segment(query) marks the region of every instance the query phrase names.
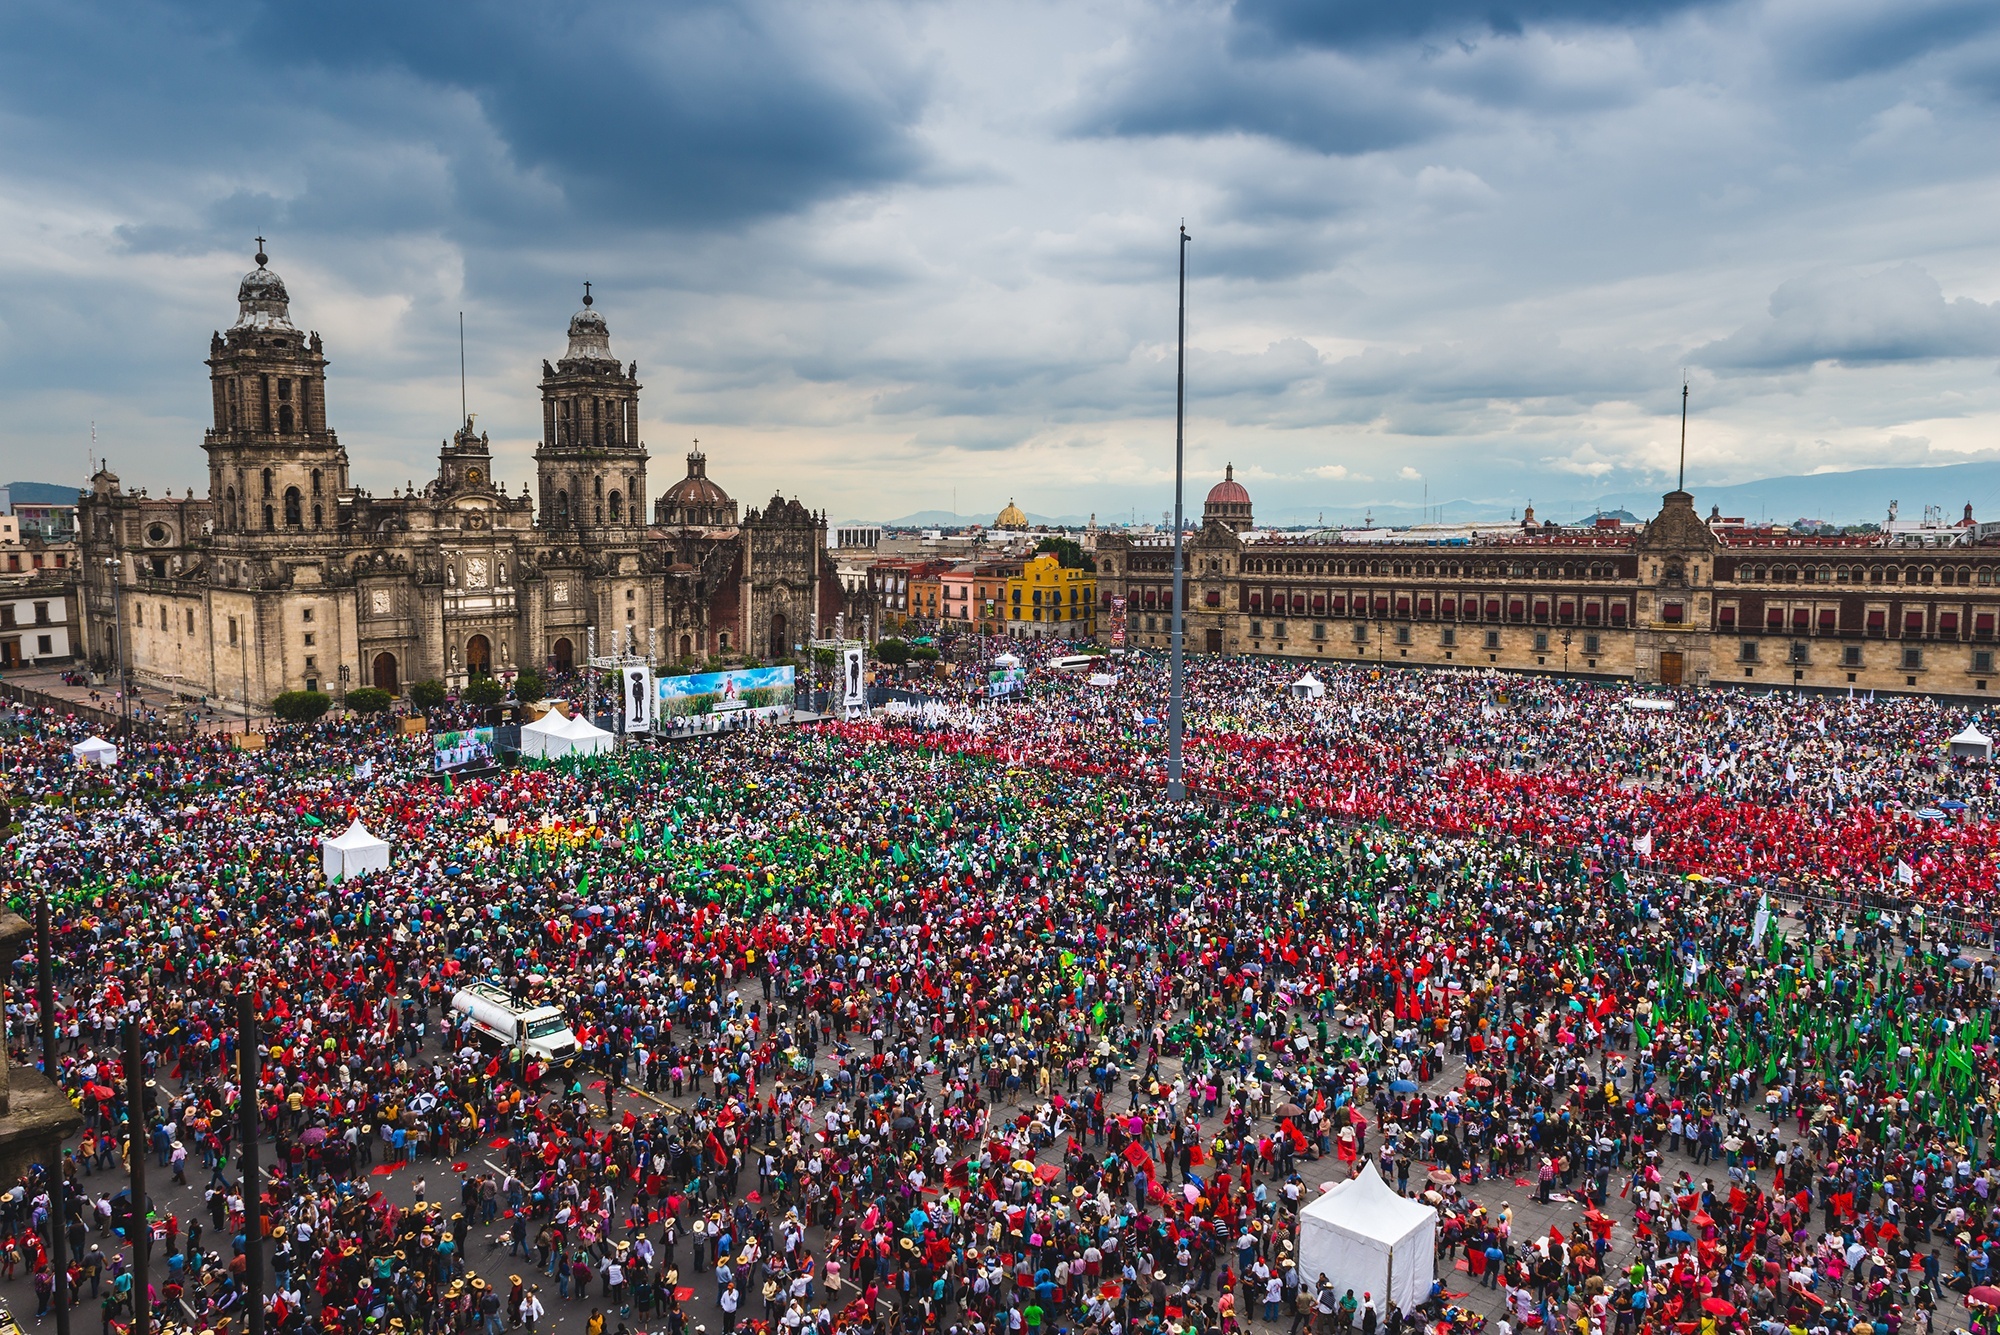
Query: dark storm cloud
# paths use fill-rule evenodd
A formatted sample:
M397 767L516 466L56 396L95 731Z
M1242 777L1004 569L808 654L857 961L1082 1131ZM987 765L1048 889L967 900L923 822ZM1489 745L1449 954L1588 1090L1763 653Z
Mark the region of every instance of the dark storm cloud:
M1714 0L1530 0L1526 3L1486 0L1401 0L1396 4L1373 0L1238 0L1233 12L1238 22L1279 41L1342 48L1362 48L1429 38L1452 38L1485 34L1516 36L1534 27L1565 26L1622 27L1648 23Z
M1906 263L1867 276L1827 270L1790 279L1777 288L1769 303L1768 318L1694 351L1695 362L1724 371L1771 371L1798 369L1823 361L1863 365L2000 354L2000 303L1984 303L1965 297L1947 300L1936 280L1916 265Z
M1816 5L1798 12L1776 48L1784 64L1810 79L1841 80L1892 69L1936 52L1948 51L2000 27L2000 7L1989 0L1912 0L1904 4L1889 6L1848 2Z
M926 96L924 76L892 59L819 44L810 28L774 20L756 6L708 3L535 6L495 2L432 6L364 0L338 5L16 7L7 23L4 102L58 136L94 137L98 156L146 152L295 180L287 201L301 225L460 223L504 227L513 213L542 224L556 211L598 228L715 227L797 210L831 196L896 181L922 169L925 156L909 132ZM323 149L328 134L390 149L332 161ZM254 199L247 210L215 205L210 223L232 225L273 211ZM135 241L176 244L169 235L148 234Z

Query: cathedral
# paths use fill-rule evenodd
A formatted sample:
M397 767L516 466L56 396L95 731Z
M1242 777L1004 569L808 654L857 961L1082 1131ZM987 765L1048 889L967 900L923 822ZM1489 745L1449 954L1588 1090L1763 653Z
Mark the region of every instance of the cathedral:
M93 475L78 512L89 642L105 669L116 651L140 683L259 712L284 690L343 691L368 684L401 695L414 680L437 679L453 686L527 666L566 672L593 654L635 654L662 666L718 658L787 658L844 612L858 622L826 549L826 517L780 495L744 513L709 475L699 446L686 457L687 473L648 506L648 450L640 438L638 365L619 362L588 285L559 360L543 363L535 490L511 494L493 475L489 439L467 419L440 447L434 480L381 497L351 484L347 454L329 424L322 338L293 325L288 291L262 251L238 288L238 320L209 343L213 425L205 433L206 497L125 491L107 465Z

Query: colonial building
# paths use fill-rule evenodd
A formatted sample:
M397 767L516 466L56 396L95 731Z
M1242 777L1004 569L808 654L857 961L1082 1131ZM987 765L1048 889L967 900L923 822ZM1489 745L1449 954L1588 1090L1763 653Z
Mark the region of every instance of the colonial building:
M639 369L613 356L607 324L587 289L560 360L543 365L535 489L512 494L494 478L489 439L468 419L440 447L433 479L383 497L351 484L347 454L329 423L323 341L292 324L288 292L261 252L238 289L239 319L208 348L214 425L205 433L208 493L156 498L123 488L108 466L95 473L79 508L87 652L102 667L118 652L144 683L258 709L284 690L377 686L395 693L426 677L457 683L530 665L566 671L590 653L633 653L664 662L735 656L786 657L850 602L826 556L825 517L781 496L745 514L708 475L700 448L687 455L687 475L649 505L647 448L639 436Z
M1890 537L1815 537L1731 528L1697 514L1690 492L1670 492L1653 520L1637 528L1571 529L1526 522L1478 536L1425 541L1418 533L1359 543L1332 532L1308 535L1259 533L1252 524L1250 497L1231 472L1209 495L1201 527L1184 541L1187 647L1191 652L1271 654L1309 659L1577 673L1668 685L1728 684L1917 692L1975 697L1999 689L2000 544L1965 526L1949 546L1907 544ZM1139 536L1106 532L1096 544L1102 639L1139 648L1168 648L1173 579L1171 534Z

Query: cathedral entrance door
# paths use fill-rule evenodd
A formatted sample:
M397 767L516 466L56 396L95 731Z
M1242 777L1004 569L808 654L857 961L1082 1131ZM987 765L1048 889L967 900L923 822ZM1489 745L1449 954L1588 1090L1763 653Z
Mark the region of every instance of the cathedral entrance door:
M574 659L574 648L572 642L565 636L554 641L551 657L556 671L567 673L573 669Z
M491 648L489 640L483 635L474 634L467 642L465 656L468 676L474 678L491 676Z
M770 633L769 656L773 658L783 657L788 653L787 632L787 619L783 612L774 612L770 624Z
M679 639L679 660L688 662L693 656L693 644L691 636L684 634Z
M386 652L376 655L372 665L372 679L374 687L394 695L399 693L397 660L393 654Z
M1681 686L1683 678L1683 654L1677 651L1663 651L1659 656L1659 677L1661 684L1672 687Z

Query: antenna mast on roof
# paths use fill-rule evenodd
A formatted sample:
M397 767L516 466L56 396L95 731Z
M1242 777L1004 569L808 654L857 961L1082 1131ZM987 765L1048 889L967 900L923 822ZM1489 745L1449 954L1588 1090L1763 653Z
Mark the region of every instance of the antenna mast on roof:
M461 368L461 416L462 424L469 423L466 383L466 368L463 311L459 315L459 336Z

